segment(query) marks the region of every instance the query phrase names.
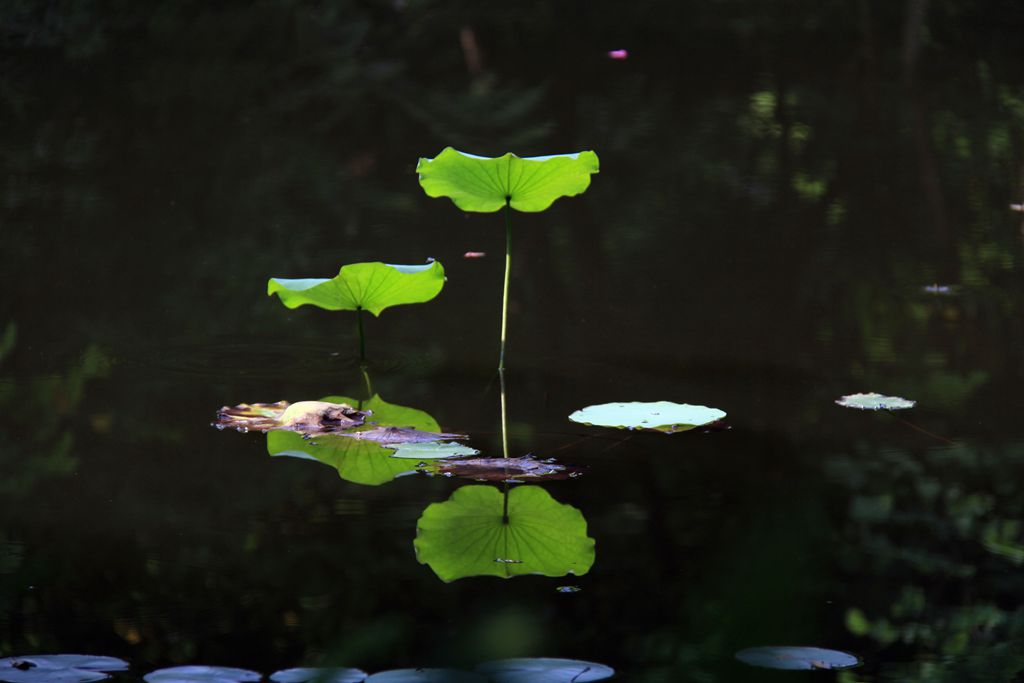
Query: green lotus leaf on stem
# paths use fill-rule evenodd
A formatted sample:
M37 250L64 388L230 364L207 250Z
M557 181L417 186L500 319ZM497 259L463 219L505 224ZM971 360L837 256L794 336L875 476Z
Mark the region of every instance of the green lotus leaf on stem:
M372 440L337 434L318 436L311 439L293 431L275 430L267 434L267 450L271 456L288 456L316 460L336 469L342 479L358 484L376 486L392 481L396 477L416 470L417 461L392 457L394 451ZM360 402L350 397L336 396L324 397L323 402L360 405L362 410L372 411L368 421L373 423L356 429L371 430L380 426L407 427L430 432L440 432L440 427L434 418L422 410L388 403L375 394L371 399Z
M268 281L267 295L277 294L284 305L292 309L308 304L328 310L366 310L378 317L385 308L397 305L427 302L437 296L443 288L445 280L444 268L440 262L435 261L424 265L396 265L379 262L357 263L343 266L334 278L306 278L302 279L272 278Z
M510 153L494 158L472 155L447 147L433 159L421 158L417 166L419 181L427 195L434 198L448 197L464 212L496 212L508 204L514 209L524 212L540 212L546 210L557 198L580 195L589 187L592 174L599 172L599 159L594 151L582 151L577 153L523 158Z
M418 561L428 565L445 583L469 576L492 576L507 578L524 575L564 576L568 574L582 575L588 572L595 559L595 540L587 536L587 523L580 510L555 500L541 486L518 486L504 494L493 486L469 485L457 489L448 501L429 505L418 521L414 545Z

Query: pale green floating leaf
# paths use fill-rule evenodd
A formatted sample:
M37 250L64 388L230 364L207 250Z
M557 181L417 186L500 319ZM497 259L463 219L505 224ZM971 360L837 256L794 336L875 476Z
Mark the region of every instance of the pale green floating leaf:
M478 450L456 442L440 442L434 441L421 443L406 443L398 445L392 456L396 458L419 460L439 459L457 457L467 457L479 454Z
M432 159L421 158L417 166L419 182L429 197L448 197L464 212L493 212L502 209L508 202L513 209L525 212L544 212L557 198L579 195L589 187L592 174L599 172L599 159L593 151L547 156L522 158L510 153L494 158L483 157L464 153L449 147Z
M537 486L521 486L508 491L508 517L504 518L505 502L502 492L492 486L470 485L457 489L448 501L429 505L418 521L414 545L418 561L428 565L445 583L469 576L495 576L503 578L535 574L557 577L569 574L582 575L588 572L595 559L595 540L587 536L587 523L579 509L555 501L544 489Z
M331 279L314 278L300 279L272 278L268 281L267 295L277 294L285 306L292 309L307 304L329 310L351 310L364 309L377 316L386 308L397 305L427 302L437 296L444 286L445 276L442 263L435 261L425 265L395 265L376 262L350 264L342 267L338 275Z
M593 662L579 660L552 658L517 658L481 663L476 669L488 676L493 683L584 683L606 679L614 675L614 669L605 665Z
M610 403L591 406L576 411L569 416L570 420L582 424L623 429L637 429L673 433L688 430L715 422L724 418L726 413L718 409L701 406L660 401L650 402Z
M843 396L835 401L840 406L865 410L893 410L908 409L916 406L916 401L894 396L887 396L877 393L861 393Z
M814 647L753 647L736 652L736 659L752 666L767 668L789 670L823 670L846 669L857 665L861 662L857 657L845 652Z

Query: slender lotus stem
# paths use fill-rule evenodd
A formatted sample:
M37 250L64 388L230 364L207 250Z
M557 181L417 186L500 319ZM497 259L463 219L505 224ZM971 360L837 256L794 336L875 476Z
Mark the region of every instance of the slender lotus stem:
M511 243L512 237L510 199L506 198L505 212L506 234L506 250L505 269L503 293L501 333L501 347L499 359L499 371L504 371L504 363L507 321L508 299L510 273Z
M503 505L503 515L502 519L503 523L507 525L509 521L508 504L509 506L509 482L506 480L503 487L503 496L504 500ZM507 546L505 550L507 554ZM507 534L506 536L506 543L507 541Z
M499 367L500 391L501 425L503 456L506 460L509 458L507 427L506 395L504 369Z
M357 326L359 339L360 361L362 365L365 365L366 358L365 353L365 342L363 324L363 311L362 307L357 307Z

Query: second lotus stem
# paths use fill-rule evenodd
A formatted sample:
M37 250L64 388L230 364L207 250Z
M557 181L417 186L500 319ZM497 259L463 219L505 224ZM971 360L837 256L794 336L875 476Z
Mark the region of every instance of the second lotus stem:
M507 324L508 299L510 275L510 269L512 238L511 217L510 199L506 198L505 211L506 235L506 245L505 268L502 307L501 336L501 346L498 370L503 371L505 366L504 364Z

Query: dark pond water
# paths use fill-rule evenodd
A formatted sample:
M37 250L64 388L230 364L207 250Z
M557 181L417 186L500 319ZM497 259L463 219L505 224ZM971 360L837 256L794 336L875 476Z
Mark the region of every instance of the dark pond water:
M882 1L487 3L421 1L201 3L0 3L0 273L0 656L76 653L121 657L132 665L124 681L161 667L202 663L270 672L295 666L346 665L372 672L410 667L463 667L506 657L563 657L603 663L624 681L759 681L814 676L842 681L1016 681L1024 674L1024 215L1009 208L1024 201L1024 8L1017 2ZM420 191L413 168L448 145L480 154L598 151L602 167L586 194L515 219L506 385L510 451L580 467L583 476L538 484L544 496L577 509L596 548L592 568L582 576L440 579L414 552L418 519L464 487L500 485L414 474L374 485L347 480L322 462L268 455L266 435L210 428L221 405L363 395L354 316L306 307L290 311L265 294L268 277L330 277L346 262L445 263L449 282L433 303L393 308L365 324L373 390L386 402L421 410L489 458L502 454L497 364L504 235L500 214L467 214ZM702 404L727 411L726 429L668 434L611 432L570 423L567 415L590 404L636 400ZM735 659L741 649L797 645L851 652L864 664L840 673L770 671ZM863 390L917 400L908 412L860 412L835 405L837 397Z

